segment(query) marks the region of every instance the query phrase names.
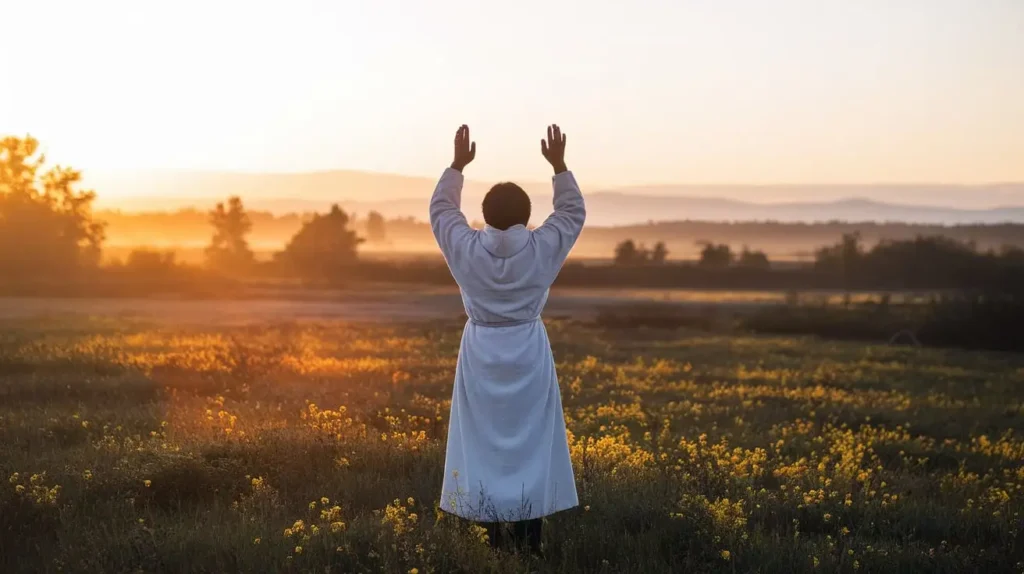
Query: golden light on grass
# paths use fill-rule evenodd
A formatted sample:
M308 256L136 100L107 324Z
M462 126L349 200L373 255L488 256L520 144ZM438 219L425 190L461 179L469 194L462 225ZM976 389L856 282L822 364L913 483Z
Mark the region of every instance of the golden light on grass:
M0 390L35 400L0 404L0 469L8 479L0 493L0 522L45 517L69 544L56 550L64 565L89 564L108 571L131 569L129 554L95 533L100 519L75 510L87 504L119 519L107 527L134 545L127 524L153 531L151 551L165 559L216 563L217 556L234 555L240 569L371 565L391 571L516 571L527 563L490 553L485 530L453 521L436 508L459 325L438 324L405 333L400 326L323 323L297 326L178 328L135 325L120 329L21 329L0 353ZM1024 412L1017 390L1017 373L1001 356L764 337L722 337L680 333L668 338L635 339L577 324L553 323L550 330L561 376L571 455L580 486L581 509L549 519L545 544L569 549L585 543L589 554L565 558L569 571L676 571L685 564L714 571L726 562L743 572L770 558L794 569L889 571L899 564L925 567L939 560L960 570L978 566L982 548L991 563L1012 568L1018 558L993 549L1018 536L1024 497L1024 438L1015 422ZM899 543L900 526L934 529L934 538ZM633 550L647 536L660 548L641 555ZM48 374L44 380L19 374L17 364Z

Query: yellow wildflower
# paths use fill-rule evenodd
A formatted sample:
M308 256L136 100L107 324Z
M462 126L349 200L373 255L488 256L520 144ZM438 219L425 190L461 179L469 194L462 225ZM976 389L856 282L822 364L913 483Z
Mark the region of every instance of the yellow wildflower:
M722 550L720 554L722 559L725 560L730 560L731 556L731 554L729 550Z
M469 531L482 543L487 543L489 540L489 536L486 528L475 525L471 525Z

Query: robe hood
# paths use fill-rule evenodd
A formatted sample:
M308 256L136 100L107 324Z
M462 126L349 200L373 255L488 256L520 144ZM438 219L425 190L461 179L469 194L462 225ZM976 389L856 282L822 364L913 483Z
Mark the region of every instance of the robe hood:
M525 247L529 240L531 231L519 223L505 230L500 230L490 226L485 226L480 236L482 245L492 256L500 258L508 258L518 253Z

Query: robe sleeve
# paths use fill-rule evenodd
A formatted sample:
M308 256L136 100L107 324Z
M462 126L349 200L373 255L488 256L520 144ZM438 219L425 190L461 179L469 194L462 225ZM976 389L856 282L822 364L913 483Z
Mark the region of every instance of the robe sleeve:
M448 167L442 175L436 187L430 202L429 213L432 231L446 261L451 265L453 257L466 242L473 232L461 210L461 196L464 180L463 174L457 170Z
M585 202L572 172L566 171L552 177L554 193L553 202L554 211L534 233L542 256L554 275L557 274L579 236L582 230L586 217Z

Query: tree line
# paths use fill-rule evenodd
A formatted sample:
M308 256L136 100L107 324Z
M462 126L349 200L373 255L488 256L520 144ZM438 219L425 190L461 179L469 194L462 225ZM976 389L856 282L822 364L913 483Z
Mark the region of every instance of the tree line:
M336 204L324 213L316 213L306 220L280 251L275 252L270 263L258 262L246 238L252 229L252 223L240 197L230 197L226 203L219 203L207 214L211 232L210 242L204 251L205 269L224 276L243 277L266 274L295 277L317 283L332 283L350 273L358 258L358 246L369 239L358 235L350 226L351 218ZM162 268L166 273L180 266L175 260L173 252L142 248L131 251L124 263L114 261L110 266L136 269L139 261L145 260L150 271ZM369 236L380 242L384 236L383 218L379 214L371 213L368 220Z
M389 224L378 212L367 215L362 237L353 229L351 216L337 205L305 218L297 230L269 262L257 262L248 240L254 226L241 198L231 196L206 214L210 238L204 253L204 269L197 269L177 263L174 253L140 248L119 261L102 263L105 224L93 213L94 192L80 189L81 173L62 166L48 167L35 139L7 137L0 140L0 283L40 277L64 281L100 270L113 272L120 277L142 276L155 283L173 278L245 277L256 275L297 278L307 282L334 284L348 280L397 281L452 284L451 275L442 261L414 262L360 261L358 255L362 243L387 241ZM699 259L694 263L672 261L666 241L655 241L652 248L629 239L615 245L612 265L566 264L558 280L560 285L786 289L833 288L996 288L1010 291L1024 285L1024 250L1010 245L982 250L974 243L940 235L921 235L908 239L882 239L869 248L859 233L845 233L837 243L817 248L811 265L776 266L763 251L743 247L738 253L727 243L699 240Z
M9 282L25 278L69 279L102 269L122 273L133 273L155 279L166 278L183 271L194 272L177 263L173 252L142 248L133 251L123 260L104 265L101 258L106 225L95 216L92 208L96 195L92 190L80 190L81 172L60 166L48 167L35 138L6 137L0 140L0 276ZM314 280L334 280L356 261L358 246L366 240L383 241L386 235L384 217L372 212L367 219L367 238L359 237L350 227L350 217L335 204L331 209L306 219L282 250L274 254L272 265L281 273ZM206 271L229 276L244 276L255 272L257 262L246 238L252 232L252 222L240 198L233 196L206 214L212 236L204 254Z
M853 289L973 288L1020 289L1024 282L1024 249L1009 244L998 248L981 249L974 243L940 235L920 236L905 240L885 239L868 248L858 232L843 234L838 242L818 248L811 264L776 270L765 252L744 247L737 254L728 244L702 240L699 258L694 264L675 263L676 272L681 281L688 272L691 277L699 270L716 270L721 274L733 269L734 277L758 283L757 275L749 272L772 273L778 277L788 276L796 281L795 288L801 280L806 287L823 287ZM632 268L633 273L642 272L643 267L659 266L660 275L671 273L665 260L668 251L663 242L656 243L657 258L649 256L644 248L637 248L632 240L626 240L616 247L613 261L617 268Z
M710 238L733 246L738 260L738 247L744 245L756 246L774 260L812 262L817 248L849 233L858 233L864 245L870 247L884 240L911 240L919 236L942 236L973 243L980 249L997 249L1004 245L1024 246L1024 225L1011 223L995 225L929 225L887 222L834 222L802 223L678 221L616 227L588 226L574 249L574 255L603 259L612 256L617 245L630 238L638 249L642 243L649 247L660 241L666 243L672 251L670 258L694 259L699 257L703 241ZM206 242L209 232L207 211L193 208L170 212L162 211L130 213L111 210L98 210L95 217L107 222L107 245L119 246L155 244L171 244L191 248ZM405 252L424 252L434 247L429 223L411 216L390 216L386 214L386 240L375 242L369 226L369 215L346 210L350 216L350 227L367 239L366 247L394 249ZM283 244L313 215L309 212L276 214L246 206L254 227L248 241L258 252Z
M703 268L714 269L721 269L733 266L752 269L770 269L770 262L768 256L762 251L749 249L745 244L741 252L736 254L728 244L714 242L706 240L701 240L696 243L700 249L697 265ZM643 243L637 244L630 238L619 243L614 249L613 264L621 266L654 265L661 265L666 264L669 252L664 241L657 241L653 248L648 250Z

